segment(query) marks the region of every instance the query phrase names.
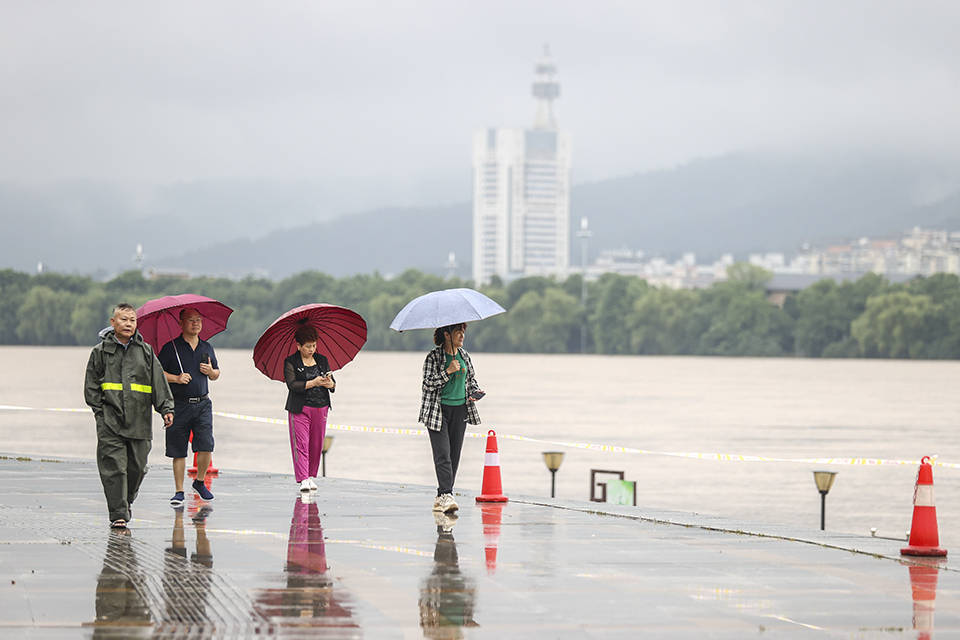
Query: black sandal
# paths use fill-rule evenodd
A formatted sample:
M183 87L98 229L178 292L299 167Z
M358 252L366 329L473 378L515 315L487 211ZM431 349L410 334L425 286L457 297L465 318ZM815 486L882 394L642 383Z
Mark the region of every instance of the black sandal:
M119 519L112 521L110 527L114 529L127 529L127 521L124 519Z

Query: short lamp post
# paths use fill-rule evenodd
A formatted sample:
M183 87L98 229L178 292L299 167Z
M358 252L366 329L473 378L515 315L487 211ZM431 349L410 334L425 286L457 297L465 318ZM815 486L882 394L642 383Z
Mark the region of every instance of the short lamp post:
M555 498L555 480L556 472L560 467L564 456L564 452L543 452L542 454L546 465L551 474L551 498Z
M321 460L322 473L322 477L326 477L325 461L327 453L330 449L332 447L334 436L330 435L325 435L323 440Z
M825 530L825 502L827 494L831 488L837 472L823 471L813 471L815 482L818 490L821 496L821 530Z

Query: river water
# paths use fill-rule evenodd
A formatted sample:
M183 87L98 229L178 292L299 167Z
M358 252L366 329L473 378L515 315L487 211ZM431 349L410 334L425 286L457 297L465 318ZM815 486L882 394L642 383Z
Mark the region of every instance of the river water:
M810 471L821 468L839 472L827 500L827 529L868 535L877 526L879 535L902 536L910 527L916 465L863 465L796 462L747 462L667 456L664 452L749 455L783 459L830 458L917 460L923 455L938 455L941 462L960 463L957 423L960 417L959 362L491 354L472 353L479 382L488 395L478 404L483 424L470 432L498 431L505 494L549 496L550 478L540 452L553 449L567 453L557 476L557 498L587 500L590 469L623 470L626 479L638 481L638 505L813 527L819 526L820 499ZM340 373L329 421L333 427L417 428L422 352L363 352ZM41 409L83 408L82 383L89 348L0 347L0 404ZM435 486L428 436L329 429L335 440L327 460L328 476ZM90 458L95 454L95 435L91 413L0 409L0 452ZM217 416L214 463L223 470L216 483L230 483L229 468L292 473L287 426ZM256 371L248 350L217 350L223 376L210 385L215 411L285 420L285 387ZM936 467L934 477L942 546L960 544L960 469ZM466 440L457 487L480 490L485 439L477 437ZM559 443L582 442L630 447L654 452L649 454L594 451L567 446L509 439L513 434ZM148 482L170 482L158 418ZM425 509L432 500L431 489L424 489Z

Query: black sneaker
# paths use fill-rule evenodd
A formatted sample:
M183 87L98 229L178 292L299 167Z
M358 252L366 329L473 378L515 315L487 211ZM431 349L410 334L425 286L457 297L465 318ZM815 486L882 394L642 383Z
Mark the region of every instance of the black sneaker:
M195 479L192 483L192 488L203 500L207 501L211 501L214 499L214 495L207 488L203 482Z
M169 502L172 507L179 507L183 505L184 499L184 491L178 491L171 497Z

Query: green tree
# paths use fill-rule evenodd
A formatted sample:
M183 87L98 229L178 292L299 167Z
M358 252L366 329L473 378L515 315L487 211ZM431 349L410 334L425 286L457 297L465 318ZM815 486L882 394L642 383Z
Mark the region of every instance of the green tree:
M695 290L675 290L664 287L651 289L635 301L632 313L628 316L627 327L630 332L630 350L634 353L652 355L672 355L693 354L697 352L700 337L706 330L709 325L709 319L699 312L700 302L699 292Z
M792 349L792 319L781 309L767 301L763 290L757 288L755 282L740 280L730 280L715 285L701 295L705 305L702 310L710 319L709 327L700 339L698 353L705 355L748 356L779 356Z
M727 269L727 277L729 281L743 285L745 289L753 291L763 291L766 285L772 277L772 273L758 266L747 263L740 262L729 266Z
M77 294L66 292L58 292L46 286L38 286L30 289L17 313L16 335L22 343L34 345L62 345L75 344L73 336L70 331L70 320L77 298Z
M850 299L843 296L834 280L821 280L800 292L794 299L794 311L796 320L794 334L796 354L804 356L820 357L831 344L844 342L850 335L850 325L859 313Z
M946 328L943 306L935 304L928 295L916 295L903 291L895 291L870 298L862 315L853 322L852 335L859 343L862 353L869 357L914 358L926 358L939 356L929 347Z
M95 288L78 297L70 315L69 332L72 339L72 344L92 345L97 343L99 331L109 325L111 306L106 294L101 288Z
M23 302L30 287L30 277L26 274L7 269L0 271L0 344L16 344L20 342L17 332L18 321L17 314Z
M578 300L557 287L553 287L545 290L542 294L534 290L527 291L517 302L510 314L508 329L511 341L518 350L526 352L549 353L565 353L575 350L579 337L581 310Z
M608 354L625 354L631 352L631 337L628 325L628 318L632 312L634 301L648 288L645 281L614 274L603 274L595 284L597 297L596 308L592 318L594 341L597 353Z

